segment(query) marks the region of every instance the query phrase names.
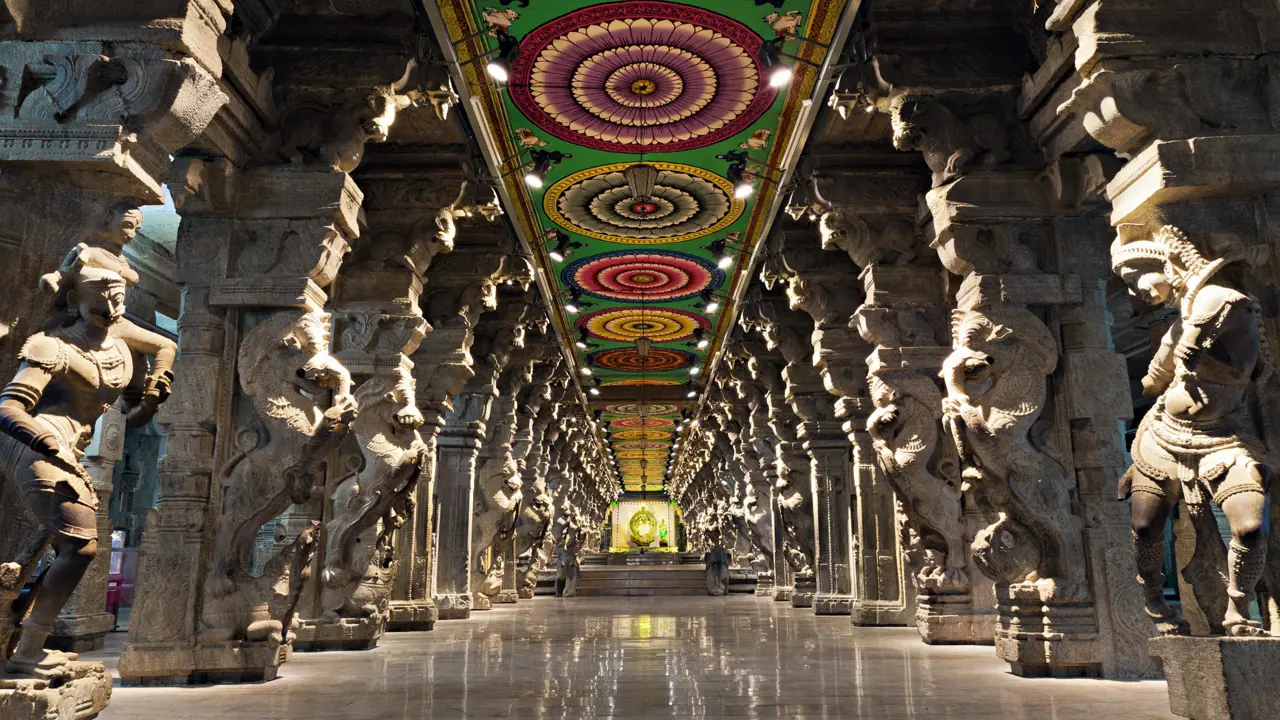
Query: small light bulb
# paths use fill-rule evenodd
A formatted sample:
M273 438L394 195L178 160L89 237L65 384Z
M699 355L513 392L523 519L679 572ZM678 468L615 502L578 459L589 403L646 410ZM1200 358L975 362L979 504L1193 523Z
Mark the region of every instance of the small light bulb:
M543 178L536 173L530 172L524 178L527 185L531 188L537 189L542 187L543 183Z
M591 368L585 366L580 369L581 374L589 376L593 374Z
M574 303L570 302L565 305L565 309L571 314L575 314L579 312L579 309Z
M733 256L726 254L719 259L718 264L719 269L727 269L733 264L734 260Z
M692 376L696 376L701 373L700 372L700 368L695 366L690 369L689 374Z
M509 77L509 72L502 62L495 61L489 61L486 66L486 70L489 76L496 81L504 83L508 81Z
M580 340L575 342L576 347L580 348L581 349L587 349L587 347L586 343Z
M553 250L548 253L550 258L555 262L563 262L565 258L563 254L557 250Z
M744 182L735 186L734 195L736 199L744 199L751 196L753 189L749 183Z
M713 301L708 303L705 309L707 313L713 313L717 312L720 306L719 301Z
M699 341L696 345L697 349L706 349L709 345L709 341L705 339Z
M791 67L785 64L777 64L771 72L769 78L769 85L774 88L780 88L786 85L791 81L793 73Z
M591 387L593 388L589 388L588 392L593 396L597 396L601 393L600 392L597 388Z

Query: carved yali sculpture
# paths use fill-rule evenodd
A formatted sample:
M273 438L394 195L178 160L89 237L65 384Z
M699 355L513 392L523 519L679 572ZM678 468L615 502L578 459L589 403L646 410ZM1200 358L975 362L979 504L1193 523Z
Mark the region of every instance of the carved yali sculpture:
M942 395L934 380L918 372L900 372L877 368L869 377L877 409L867 420L867 428L877 455L878 463L896 492L925 552L918 578L921 587L937 591L965 589L969 586L960 489L936 472L935 452L938 445L938 430L941 417Z
M122 396L130 425L145 424L168 395L175 344L124 319L126 282L114 257L73 251L48 288L58 293L57 312L45 331L31 336L20 351L21 367L0 395L0 470L40 525L17 554L8 556L0 567L0 599L13 601L50 543L57 555L25 602L17 603L13 617L0 619L0 654L7 654L13 621L23 620L22 636L6 666L6 671L56 680L70 679L75 655L42 649L56 617L77 586L97 552L97 493L79 458L92 439L96 420ZM150 374L144 355L155 355Z
M342 482L333 493L334 516L326 525L326 554L321 578L324 588L321 601L327 620L336 620L339 615L371 616L377 608L351 602L371 561L381 547L389 555L388 538L411 514L413 498L427 454L427 448L418 431L424 420L415 403L415 384L408 368L400 367L393 373L375 375L361 383L354 396L362 411L351 423L351 430L363 452L363 468ZM383 523L377 540L358 552L356 546L361 535L379 522Z
M283 639L284 618L291 613L301 587L301 573L269 574L292 567L286 561L268 565L267 572L257 578L249 574L249 560L258 530L292 503L304 503L310 496L316 471L347 431L357 412L348 371L327 352L329 315L319 311L289 310L274 312L244 337L237 357L240 388L251 403L260 427L243 433L236 439L237 453L222 471L224 490L222 512L214 525L214 550L207 580L201 632L202 641ZM285 554L314 551L314 540L300 537ZM310 398L323 396L333 391L333 405L324 408Z
M1060 464L1033 441L1032 434L1046 402L1047 378L1057 366L1057 345L1043 322L1024 307L1001 305L976 310L957 310L954 320L953 350L940 371L948 392L943 401L945 427L958 448L964 485L973 489L989 523L974 539L972 549L979 568L997 583L1041 583L1057 600L1087 597L1078 518L1073 515L1066 476Z
M1118 238L1111 250L1113 269L1137 296L1152 304L1177 306L1179 315L1164 337L1142 381L1144 394L1159 398L1140 423L1131 451L1133 463L1120 483L1120 498L1131 497L1135 552L1148 612L1164 634L1187 634L1187 623L1163 600L1164 527L1174 505L1204 506L1212 500L1225 514L1231 530L1226 573L1228 598L1223 627L1232 636L1264 635L1263 628L1249 617L1256 585L1268 569L1267 494L1274 461L1268 442L1273 441L1266 413L1278 398L1270 391L1272 368L1263 356L1255 299L1229 285L1221 272L1236 257L1207 260L1180 230L1166 225L1147 239Z

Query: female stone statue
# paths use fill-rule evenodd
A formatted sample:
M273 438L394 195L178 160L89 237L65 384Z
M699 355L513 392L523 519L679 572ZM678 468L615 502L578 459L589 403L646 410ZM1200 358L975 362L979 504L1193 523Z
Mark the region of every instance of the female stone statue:
M1132 448L1133 464L1121 482L1121 498L1132 496L1132 519L1139 578L1146 597L1146 610L1165 634L1187 634L1187 623L1162 599L1164 529L1171 510L1180 499L1188 505L1219 504L1231 528L1227 574L1227 604L1223 626L1230 636L1264 635L1260 624L1250 619L1249 608L1267 563L1266 496L1272 468L1259 415L1251 412L1247 399L1270 369L1262 357L1256 300L1226 284L1220 273L1228 259L1207 260L1179 230L1166 225L1149 239L1117 240L1111 251L1113 268L1136 295L1153 305L1175 304L1181 312L1164 337L1142 382L1145 395L1159 397L1139 426Z
M84 257L65 265L58 273L59 310L46 330L30 337L21 350L19 371L0 394L0 471L24 497L29 511L41 527L18 560L0 565L0 590L19 591L29 571L51 543L57 556L38 583L27 609L20 640L5 669L10 672L53 678L75 655L42 649L55 619L85 573L97 550L96 495L91 478L79 461L101 414L123 395L130 424L137 425L147 422L168 395L175 344L124 319L126 280L120 273ZM145 361L134 353L154 355L156 359L149 375Z

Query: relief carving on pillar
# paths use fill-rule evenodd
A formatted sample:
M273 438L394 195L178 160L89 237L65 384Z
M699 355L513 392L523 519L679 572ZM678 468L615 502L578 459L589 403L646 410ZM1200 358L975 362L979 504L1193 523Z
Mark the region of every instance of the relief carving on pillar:
M363 467L338 485L332 494L333 516L325 525L326 547L324 566L321 575L322 590L321 605L327 621L340 617L369 617L386 611L387 596L357 591L376 557L385 568L391 561L390 537L412 516L415 490L426 468L427 448L418 431L424 420L417 407L413 379L407 366L401 366L393 372L375 374L362 382L354 393L361 412L351 423L351 433L361 448ZM375 542L356 547L363 534L380 524Z
M1012 116L1009 99L1001 95L981 96L928 94L914 91L903 91L876 104L891 115L894 146L899 150L920 152L931 171L934 187L944 185L971 171L1034 166L1039 159L1025 131Z
M987 513L989 524L975 537L972 549L982 571L1000 584L1032 583L1057 600L1088 598L1080 536L1080 519L1073 514L1070 487L1063 466L1042 448L1043 426L1038 423L1046 404L1047 380L1058 364L1057 342L1041 320L1022 306L998 305L972 310L956 310L953 321L953 351L941 369L947 393L943 401L944 425L960 456L963 481Z
M314 551L314 538L307 532L273 560L259 577L250 574L249 559L258 530L294 503L304 503L309 499L319 467L347 433L358 409L347 370L328 353L329 315L320 311L282 310L272 312L243 338L238 355L239 384L254 421L243 425L235 440L235 454L220 470L223 506L214 528L213 548L199 636L206 642L240 640L281 642L305 573L292 571L308 565L302 558ZM333 392L333 401L327 407L311 399Z

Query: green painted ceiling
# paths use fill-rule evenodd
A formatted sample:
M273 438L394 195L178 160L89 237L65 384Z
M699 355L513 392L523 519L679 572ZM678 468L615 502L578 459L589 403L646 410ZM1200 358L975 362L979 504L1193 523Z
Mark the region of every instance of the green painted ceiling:
M751 196L737 199L728 176L734 153L751 172L774 179L814 87L816 73L796 63L794 80L780 89L771 88L761 55L762 42L782 42L784 52L821 62L825 50L796 36L829 42L846 4L829 0L703 0L695 2L536 0L493 1L443 0L438 6L476 105L470 109L475 124L504 158L502 181L514 205L510 217L535 247L538 267L559 297L552 305L558 328L575 355L583 387L630 388L632 403L611 403L602 415L627 490L659 489L684 405L655 400L641 412L648 388L696 383L732 319L726 300L746 278L746 267L778 189L773 182L755 178ZM648 196L634 197L626 177L628 166L650 164L658 173ZM540 187L531 187L524 179L538 161L551 162ZM496 82L486 71L487 60L502 58L508 81ZM640 358L635 339L644 335L653 342L647 358Z

